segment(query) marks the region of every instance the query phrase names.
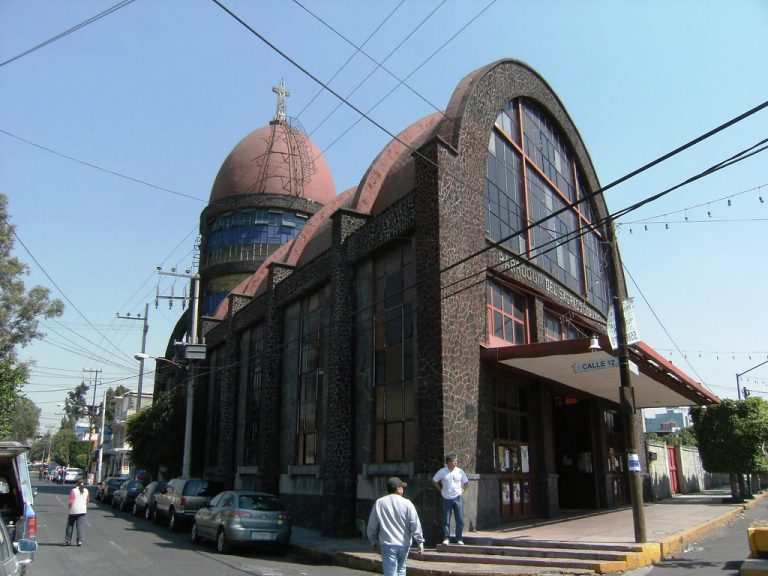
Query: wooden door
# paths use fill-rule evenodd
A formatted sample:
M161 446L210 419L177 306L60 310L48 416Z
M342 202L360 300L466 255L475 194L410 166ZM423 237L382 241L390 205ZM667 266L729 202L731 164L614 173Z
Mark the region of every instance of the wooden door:
M679 481L677 471L676 450L674 446L667 446L667 453L670 481L670 486L672 494L680 493Z

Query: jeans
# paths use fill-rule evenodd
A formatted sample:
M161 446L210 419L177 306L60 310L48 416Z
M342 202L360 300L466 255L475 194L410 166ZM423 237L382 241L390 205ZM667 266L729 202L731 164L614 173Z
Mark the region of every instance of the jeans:
M406 562L410 547L406 546L382 545L380 549L382 560L382 570L384 576L406 576Z
M448 499L442 498L442 505L443 525L442 529L443 539L449 539L450 533L451 514L453 513L455 519L456 539L463 540L463 504L461 496L452 499Z
M76 526L77 532L77 542L83 542L85 534L85 514L69 514L67 524L65 535L65 542L70 543L73 532L73 527Z

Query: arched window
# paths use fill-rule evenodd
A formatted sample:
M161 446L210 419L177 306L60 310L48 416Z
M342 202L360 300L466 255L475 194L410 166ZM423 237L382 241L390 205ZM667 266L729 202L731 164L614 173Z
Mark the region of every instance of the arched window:
M490 140L486 168L485 193L485 213L486 233L491 240L528 259L605 314L608 309L608 287L605 266L606 250L599 230L590 229L595 219L588 199L568 208L573 202L583 199L589 193L581 169L564 136L543 108L528 100L515 99L507 102L497 119ZM543 222L528 231L526 226L546 218Z

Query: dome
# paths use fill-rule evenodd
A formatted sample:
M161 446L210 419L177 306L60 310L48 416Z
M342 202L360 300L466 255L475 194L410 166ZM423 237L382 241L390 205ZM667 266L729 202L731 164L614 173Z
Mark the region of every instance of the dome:
M214 182L209 203L235 196L257 194L272 194L299 197L326 204L336 196L333 178L327 163L316 146L303 131L286 120L273 120L270 124L253 131L241 140L225 159Z

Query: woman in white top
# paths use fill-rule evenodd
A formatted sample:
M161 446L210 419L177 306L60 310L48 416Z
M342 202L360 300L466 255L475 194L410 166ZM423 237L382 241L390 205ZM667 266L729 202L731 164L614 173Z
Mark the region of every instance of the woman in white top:
M85 533L85 517L90 498L88 490L84 486L83 479L77 481L76 487L71 490L69 497L69 512L65 536L65 545L70 545L74 526L76 526L77 532L77 546L81 546L83 542Z

